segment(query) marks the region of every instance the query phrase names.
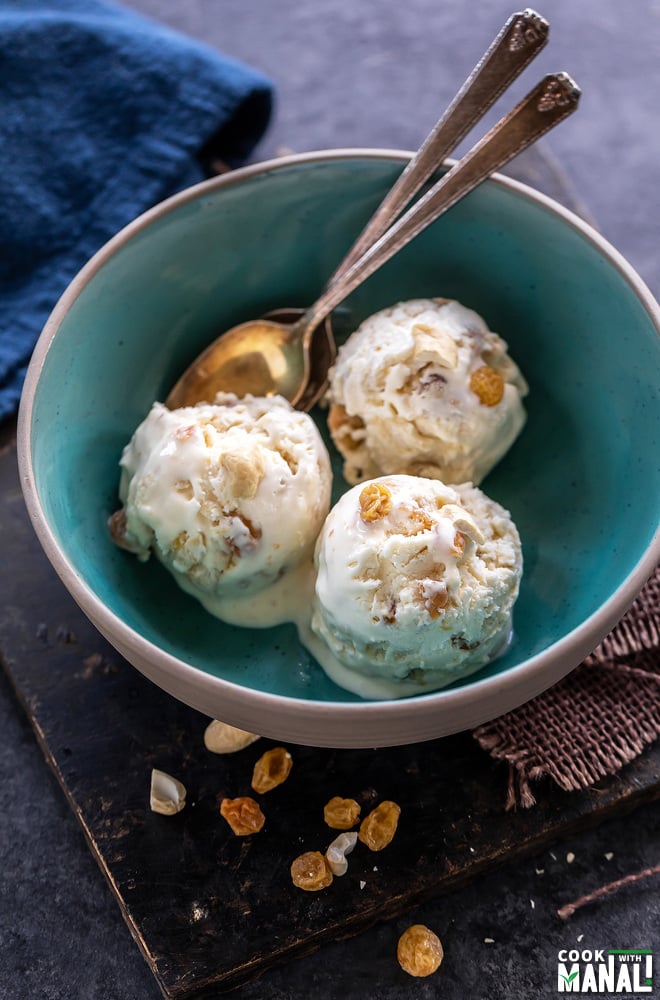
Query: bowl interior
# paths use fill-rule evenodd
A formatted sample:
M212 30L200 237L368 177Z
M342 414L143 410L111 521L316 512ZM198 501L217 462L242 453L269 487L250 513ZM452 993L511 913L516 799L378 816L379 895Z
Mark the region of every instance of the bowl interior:
M107 516L117 507L118 463L121 451L155 399L162 399L182 369L221 330L274 307L310 304L402 165L396 157L347 155L299 162L200 187L151 214L87 267L87 279L60 318L35 390L31 427L31 449L37 493L50 529L76 574L118 618L150 642L203 671L260 691L328 702L360 700L335 686L300 646L293 626L257 631L230 627L214 619L180 590L154 559L144 566L112 545L106 529ZM515 614L515 641L505 656L459 686L509 670L566 636L608 600L645 553L658 523L660 416L657 375L660 365L660 339L654 322L625 275L587 235L520 190L491 180L453 209L352 295L337 320L344 333L368 314L402 299L423 296L452 296L477 311L505 338L529 382L528 424L515 446L483 484L484 490L510 510L521 532L526 569ZM344 489L336 460L335 493Z

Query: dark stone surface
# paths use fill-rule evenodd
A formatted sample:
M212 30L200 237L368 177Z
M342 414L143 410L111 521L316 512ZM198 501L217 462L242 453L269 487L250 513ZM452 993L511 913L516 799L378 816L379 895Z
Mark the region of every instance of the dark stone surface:
M566 924L556 918L556 908L603 883L657 863L660 838L660 804L655 804L549 849L534 858L508 865L447 897L435 900L350 940L325 945L321 952L272 970L233 994L245 1000L296 1000L303 997L355 1000L377 996L385 1000L428 1000L432 997L538 998L555 996L556 951L571 946L592 947L654 946L660 918L656 880L639 884L582 910ZM0 998L11 1000L155 1000L161 994L152 975L127 930L118 907L86 846L80 827L69 808L0 672L0 725L2 730L0 848L3 877L0 881ZM423 922L434 928L443 941L446 958L438 975L426 981L412 981L399 970L394 957L398 936L411 922ZM176 877L172 879L172 897L176 900ZM576 855L572 865L566 860L570 850Z
M416 148L510 12L526 6L497 0L468 4L461 0L306 0L128 0L128 5L186 31L267 71L277 85L279 98L275 124L256 154L262 160L284 147L297 151L342 146ZM632 262L657 296L660 288L658 258L660 117L657 104L660 90L660 5L658 0L636 0L627 4L610 0L555 0L534 6L551 21L550 43L487 117L489 126L547 72L568 71L583 89L580 111L551 134L544 143L562 165L609 240Z
M455 893L374 928L351 940L324 945L322 952L274 970L235 994L245 1000L290 1000L301 997L400 1000L411 998L542 998L556 996L556 950L576 946L596 948L653 947L657 941L660 913L657 879L637 884L586 908L565 925L556 917L555 908L607 881L658 863L660 805L655 803L541 853L536 859L511 864ZM418 144L511 7L490 0L469 9L458 0L436 3L428 0L302 3L291 0L134 0L129 4L268 70L279 88L279 114L258 156L271 156L283 146L296 150L349 145L411 148ZM0 1000L155 1000L161 992L127 930L113 896L95 866L77 822L44 760L22 713L0 671ZM632 261L657 295L660 288L658 163L660 159L657 95L660 90L660 6L657 0L643 0L627 5L591 0L556 0L544 11L552 20L551 43L538 61L538 74L558 69L571 71L585 92L579 113L546 141L608 238ZM414 982L399 970L395 960L396 941L403 928L416 921L430 924L444 941L446 958L437 976ZM519 96L537 80L536 68L527 72L514 93ZM2 594L2 616L19 615Z
M208 719L155 688L115 652L78 609L48 563L33 532L17 488L16 454L11 448L0 456L0 549L14 569L5 586L7 614L0 615L0 647L6 654L5 669L31 721L47 760L85 830L91 848L144 955L168 998L207 997L253 979L271 967L400 915L425 900L459 890L507 862L526 859L573 834L660 798L660 745L656 745L620 773L570 797L548 783L535 809L504 813L507 770L486 755L469 733L414 746L375 750L323 750L286 744L295 763L285 785L257 798L266 816L265 831L253 837L237 839L217 813L221 798L249 794L253 764L272 743L265 740L234 755L212 756L201 741ZM302 850L324 850L335 835L323 823L323 805L336 794L356 798L364 816L383 799L394 800L402 809L396 836L386 851L374 854L358 843L345 877L321 894L301 892L290 884L289 864ZM148 783L153 766L180 777L188 791L188 804L180 816L163 818L148 811Z

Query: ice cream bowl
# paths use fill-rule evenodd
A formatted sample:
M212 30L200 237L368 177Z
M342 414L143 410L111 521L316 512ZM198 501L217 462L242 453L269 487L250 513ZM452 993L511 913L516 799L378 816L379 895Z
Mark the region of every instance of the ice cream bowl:
M428 740L472 727L525 702L571 671L622 616L659 560L660 316L658 305L630 265L591 227L550 199L514 181L495 176L419 237L353 295L335 324L340 337L368 315L399 300L428 296L455 298L480 313L507 341L530 385L527 425L515 444L481 486L512 513L521 535L526 569L514 615L514 637L507 653L464 681L439 691L397 700L365 701L334 685L301 645L293 625L258 630L228 626L205 611L154 559L143 565L111 543L106 519L116 509L120 452L155 400L162 399L185 366L220 330L263 311L311 302L405 161L407 154L392 151L342 150L294 156L245 168L186 190L137 219L103 247L72 281L47 323L30 364L19 416L20 475L30 516L46 554L79 606L120 653L154 683L207 715L280 740L320 746L371 747ZM344 491L339 462L335 455L334 495Z

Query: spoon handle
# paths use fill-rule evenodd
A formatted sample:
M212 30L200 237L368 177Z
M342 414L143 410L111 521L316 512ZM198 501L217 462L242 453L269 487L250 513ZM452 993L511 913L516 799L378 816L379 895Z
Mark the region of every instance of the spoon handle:
M328 287L300 321L305 327L305 338L310 338L317 324L365 280L440 216L497 170L576 110L580 94L579 86L565 73L549 74L508 114L502 119L383 235L351 268L339 281Z
M548 39L549 23L540 15L527 7L524 11L512 14L464 83L442 116L388 193L328 282L328 286L340 279L364 253L384 233L452 151L545 45Z

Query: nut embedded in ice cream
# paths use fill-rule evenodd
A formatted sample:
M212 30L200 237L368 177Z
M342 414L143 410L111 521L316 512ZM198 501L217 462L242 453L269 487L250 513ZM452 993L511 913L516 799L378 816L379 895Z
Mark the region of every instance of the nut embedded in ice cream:
M265 399L224 394L213 403L171 410L156 402L124 450L121 462L120 498L124 506L112 519L113 538L144 561L152 551L174 575L182 588L196 596L213 614L238 624L268 625L291 616L273 597L274 586L310 562L314 544L329 507L331 475L328 453L312 420L279 397ZM259 604L264 592L268 592L270 605Z
M480 315L454 301L442 299L419 299L400 303L368 317L341 348L331 375L329 425L334 442L344 458L344 477L353 484L385 474L413 474L453 483L470 481L478 484L509 449L524 425L525 414L521 400L527 394L526 382L508 353L506 341L488 329Z
M439 688L475 671L502 652L510 637L512 608L517 596L522 570L522 553L517 531L507 511L470 483L452 487L435 480L403 475L381 478L348 490L330 512L316 546L317 580L311 635L303 639L334 681L365 697L399 697Z

